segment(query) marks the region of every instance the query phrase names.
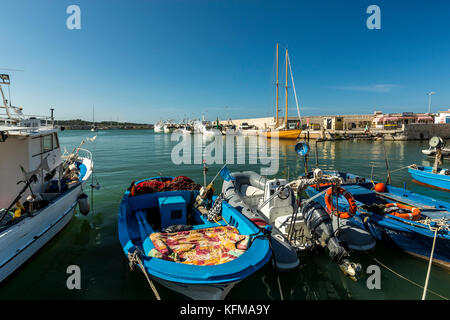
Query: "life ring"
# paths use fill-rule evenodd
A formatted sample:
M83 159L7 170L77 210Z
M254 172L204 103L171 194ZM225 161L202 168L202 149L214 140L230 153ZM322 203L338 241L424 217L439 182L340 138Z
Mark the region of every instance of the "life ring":
M410 213L390 212L387 213L401 218L402 218L410 220L417 220L420 216L421 212L419 208L401 204L402 203L389 203L384 206L387 208L393 207L397 207L401 209L409 210L411 212Z
M328 212L332 212L337 216L340 218L347 219L353 217L356 212L357 208L356 202L352 194L343 188L339 187L337 187L337 193L344 196L345 197L347 201L349 206L349 210L346 212L337 211L332 202L332 187L330 187L327 191L325 197L325 201L327 208Z

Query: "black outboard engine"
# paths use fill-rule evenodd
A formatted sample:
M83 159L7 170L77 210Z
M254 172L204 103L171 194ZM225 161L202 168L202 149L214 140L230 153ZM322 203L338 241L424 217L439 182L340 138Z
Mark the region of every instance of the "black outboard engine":
M349 257L349 255L345 249L339 244L334 234L332 227L332 223L329 215L319 203L314 201L310 201L303 206L301 210L307 225L311 233L319 238L320 242L325 243L327 247L332 261L339 264L343 258Z
M319 237L320 242L326 245L331 260L339 265L342 271L351 277L353 277L361 270L361 266L357 263L353 263L348 260L350 256L348 252L340 245L334 234L332 226L332 222L329 215L319 203L314 201L309 201L301 209L301 211L308 227L312 235Z

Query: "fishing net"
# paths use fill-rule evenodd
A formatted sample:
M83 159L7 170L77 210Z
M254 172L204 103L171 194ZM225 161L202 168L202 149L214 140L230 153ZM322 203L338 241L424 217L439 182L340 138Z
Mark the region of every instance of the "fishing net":
M200 190L202 186L196 183L188 177L184 176L179 176L168 182L164 188L163 191L167 191L188 190Z
M190 191L195 190L200 190L201 186L193 181L189 177L183 176L179 176L171 180L162 181L160 180L146 180L134 185L131 189L131 195L133 196L152 193L158 192L171 191L186 190Z

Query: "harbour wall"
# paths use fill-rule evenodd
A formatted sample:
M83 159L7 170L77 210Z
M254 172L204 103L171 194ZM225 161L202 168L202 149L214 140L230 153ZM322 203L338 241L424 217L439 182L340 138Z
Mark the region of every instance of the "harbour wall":
M419 123L403 124L391 129L381 128L377 128L373 123L374 115L326 115L324 116L305 116L301 117L302 124L308 128L303 128L300 138L307 139L324 139L329 140L352 139L376 139L383 138L386 140L427 140L434 136L439 136L445 139L450 139L450 124ZM244 123L255 126L261 129L272 127L274 123L274 117L264 117L262 118L255 118L224 120L219 122L222 124L233 124L238 126ZM333 129L325 129L324 121L327 119L335 119L342 118L342 126L339 130ZM298 121L298 117L288 117L289 123ZM281 118L279 120L282 124L285 120Z
M400 138L395 140L427 140L434 136L438 136L444 139L450 139L450 123L448 124L409 124L403 125L402 130L396 137Z
M371 125L374 115L326 115L322 116L301 116L300 119L302 124L307 125L311 129L319 129L323 127L325 119L342 118L343 124L343 128L349 130L361 128L362 129L367 125ZM255 126L261 129L272 127L275 122L274 117L262 117L260 118L253 118L225 120L219 121L221 125L222 124L233 124L238 126L244 123ZM294 117L288 117L288 121L289 123L298 121L298 116ZM284 123L285 119L284 117L279 117L279 123Z

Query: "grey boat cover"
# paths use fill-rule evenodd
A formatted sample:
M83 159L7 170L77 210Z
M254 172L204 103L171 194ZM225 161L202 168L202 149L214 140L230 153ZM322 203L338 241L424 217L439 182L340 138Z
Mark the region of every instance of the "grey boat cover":
M269 225L269 220L260 212L250 207L245 203L237 190L240 190L242 185L249 185L259 189L264 190L266 179L254 172L249 171L245 172L237 172L231 173L235 179L234 183L232 180L223 182L222 190L225 200L232 206L239 211L249 219L255 221L255 219L262 220ZM270 235L270 240L276 265L278 271L287 271L296 268L300 263L297 252L289 243L283 234L276 227L272 226L272 231Z

